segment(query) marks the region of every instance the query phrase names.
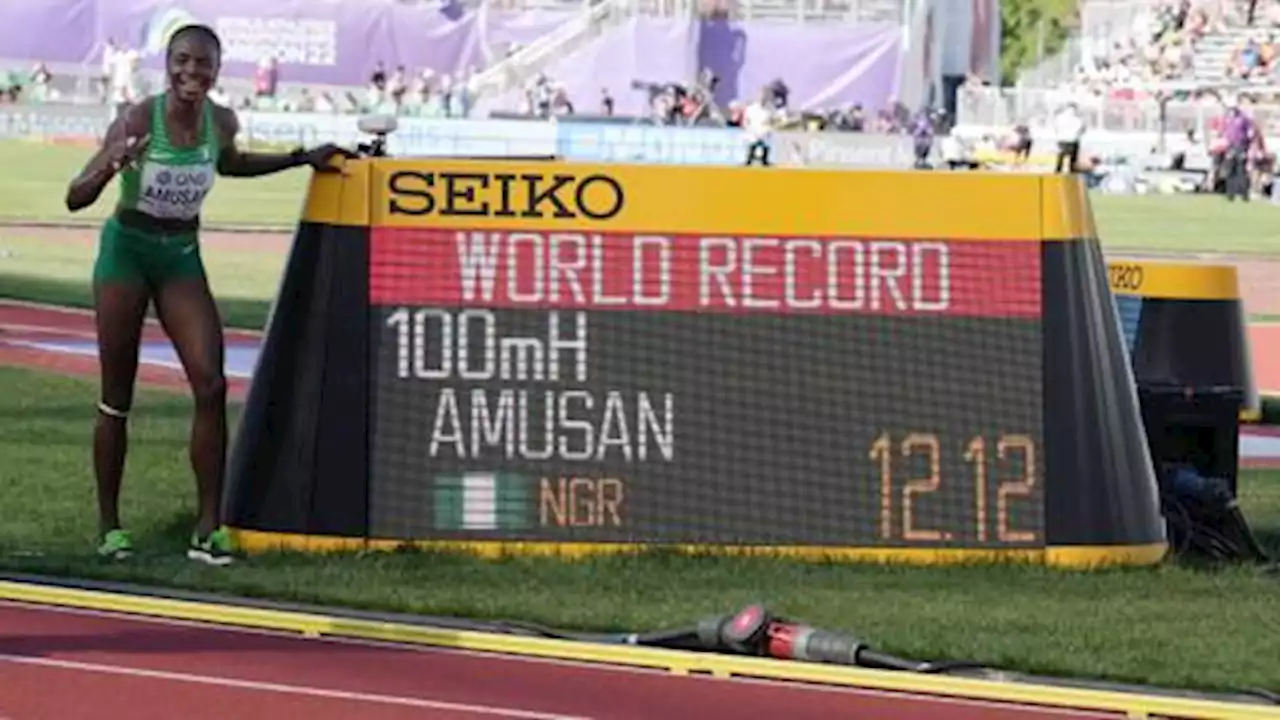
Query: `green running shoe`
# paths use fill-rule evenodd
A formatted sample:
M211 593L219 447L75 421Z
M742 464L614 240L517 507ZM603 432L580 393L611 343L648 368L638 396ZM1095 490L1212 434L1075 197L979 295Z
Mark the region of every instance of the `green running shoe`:
M219 527L203 539L193 532L187 554L187 558L216 566L226 566L233 562L231 542L230 536L225 527Z
M97 549L98 556L119 560L132 556L133 547L130 536L127 531L117 528L105 533Z

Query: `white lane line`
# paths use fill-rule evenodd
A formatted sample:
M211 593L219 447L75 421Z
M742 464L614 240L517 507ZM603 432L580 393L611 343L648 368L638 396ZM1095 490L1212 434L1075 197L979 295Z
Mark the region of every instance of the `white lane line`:
M32 301L4 298L0 302L0 312L7 306L16 309L31 310L56 314L93 318L95 314L94 309L56 305ZM254 339L261 340L266 334L260 330L241 328L224 328L224 332L229 336L243 336L242 339ZM158 319L149 314L144 320L147 325L159 327Z
M37 612L53 612L127 622L187 628L218 633L265 636L300 642L322 643L434 655L459 655L499 663L517 663L559 666L606 673L633 674L662 677L685 682L706 683L739 683L763 686L784 691L870 697L912 701L945 706L1004 710L1024 708L1031 714L1051 716L1058 715L1096 720L1112 720L1124 714L1018 702L1014 700L1004 701L852 686L831 685L762 678L743 677L723 678L700 674L677 676L662 669L492 652L327 635L312 639L293 632L119 612L0 599L0 610L6 607Z
M0 300L0 308L7 306L26 309L81 316L94 316L94 311L90 309L56 305L34 301L6 298Z
M98 357L98 349L96 345L85 347L71 347L60 345L57 339L42 340L10 339L0 338L0 344L55 355L70 355L80 357ZM150 355L144 347L139 358L141 365L157 367L180 372L185 370L179 361L170 360ZM234 379L247 380L252 378L252 372L224 367L224 374L228 377ZM74 333L61 333L71 337ZM87 339L95 339L96 336L91 336Z
M9 333L24 335L36 334L45 335L51 335L96 340L97 336L95 332L72 329L66 329L54 326L21 324L13 323L0 323L0 330Z
M54 669L116 675L237 689L387 705L458 712L523 720L590 720L577 716L543 713L521 709L448 702L406 697L343 691L311 687L242 680L230 678L134 668L34 657L0 654L0 662Z

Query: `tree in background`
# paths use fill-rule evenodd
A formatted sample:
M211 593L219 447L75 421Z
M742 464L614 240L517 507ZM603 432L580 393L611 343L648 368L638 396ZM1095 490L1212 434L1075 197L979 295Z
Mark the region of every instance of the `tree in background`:
M1000 7L1002 28L1001 49L1001 83L1007 85L1015 81L1019 71L1059 52L1064 46L1071 31L1079 26L1079 0L1001 0Z

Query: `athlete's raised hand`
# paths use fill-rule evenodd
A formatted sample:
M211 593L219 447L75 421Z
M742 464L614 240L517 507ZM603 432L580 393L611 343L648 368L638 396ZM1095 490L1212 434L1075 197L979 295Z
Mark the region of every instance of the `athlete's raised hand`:
M121 168L132 166L145 152L151 139L150 132L140 136L134 135L128 135L111 146L108 153L112 167L118 172Z

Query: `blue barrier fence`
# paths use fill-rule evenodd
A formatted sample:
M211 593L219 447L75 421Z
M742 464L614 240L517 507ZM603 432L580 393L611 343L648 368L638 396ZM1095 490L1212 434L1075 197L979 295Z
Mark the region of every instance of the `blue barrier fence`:
M684 165L735 165L744 162L747 142L740 130L713 128L677 128L632 124L577 122L555 123L531 120L400 118L398 130L388 139L388 151L394 156L450 156L557 155L573 161L646 163ZM904 136L835 132L778 132L773 139L774 159L778 165L838 168L908 167L912 160L910 139ZM0 138L55 139L96 139L106 132L112 111L100 105L0 105ZM247 140L285 145L311 145L330 141L349 146L365 138L357 128L357 117L349 115L239 111L243 135Z

